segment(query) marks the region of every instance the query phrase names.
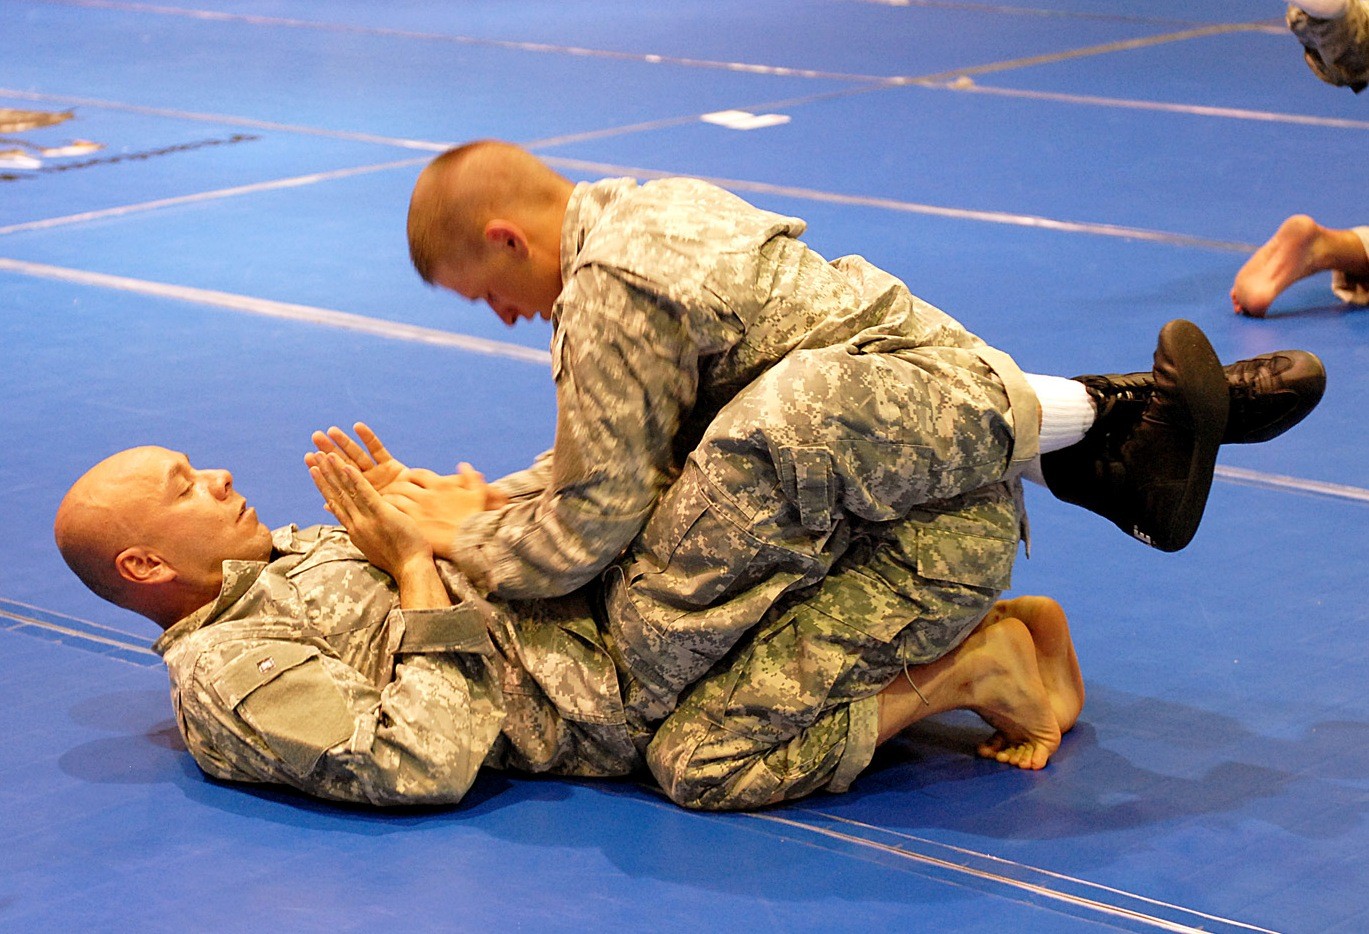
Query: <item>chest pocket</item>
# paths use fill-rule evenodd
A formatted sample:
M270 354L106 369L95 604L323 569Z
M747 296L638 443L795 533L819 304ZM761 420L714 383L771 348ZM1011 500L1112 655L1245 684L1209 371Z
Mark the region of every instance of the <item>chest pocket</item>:
M224 704L238 713L295 775L303 776L311 773L321 756L330 748L351 738L355 725L347 700L326 671L318 648L298 644L278 643L253 648L226 666L214 683Z

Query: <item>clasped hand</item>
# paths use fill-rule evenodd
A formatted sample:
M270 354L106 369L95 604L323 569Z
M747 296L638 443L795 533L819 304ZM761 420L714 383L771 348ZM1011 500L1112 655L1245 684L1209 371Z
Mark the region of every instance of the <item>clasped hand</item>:
M313 434L312 439L319 452L305 456L312 472L319 462L334 458L346 466L388 505L412 522L434 553L443 557L452 557L454 539L458 528L465 519L476 513L504 505L509 500L486 483L484 476L467 463L459 464L457 474L443 475L425 469L408 467L393 457L373 431L362 422L354 426L360 445L338 427ZM329 506L330 510L346 526L346 520ZM330 502L325 491L325 505Z
M325 506L347 530L353 543L369 561L398 580L414 565L431 565L434 552L416 522L380 496L355 467L334 453L312 453L306 456L311 477L324 498Z

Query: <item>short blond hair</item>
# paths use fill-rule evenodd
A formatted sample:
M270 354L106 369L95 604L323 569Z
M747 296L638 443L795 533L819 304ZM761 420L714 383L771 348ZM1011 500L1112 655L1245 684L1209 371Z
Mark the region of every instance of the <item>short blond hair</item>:
M553 202L569 182L521 146L496 140L479 140L451 149L432 160L418 178L411 197L407 220L407 233L411 262L422 279L432 286L441 266L454 265L482 249L485 224L500 215L518 216L528 209L540 209Z

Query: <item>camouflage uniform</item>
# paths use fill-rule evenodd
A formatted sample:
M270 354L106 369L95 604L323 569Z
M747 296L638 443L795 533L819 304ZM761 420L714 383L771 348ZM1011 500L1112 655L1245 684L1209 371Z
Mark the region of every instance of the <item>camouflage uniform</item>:
M461 604L441 610L402 610L391 578L368 563L340 528L291 526L272 533L276 550L271 562L227 562L220 598L168 629L155 646L168 665L177 720L187 747L205 772L220 779L286 784L325 798L385 805L459 802L482 765L575 775L621 775L638 768L640 761L620 700L616 674L582 594L522 607L485 603L450 566L439 565L445 584Z
M661 787L677 804L704 809L746 809L792 800L820 789L843 792L872 759L878 731L878 692L913 666L937 660L955 647L991 609L1000 592L1009 586L1018 540L1020 489L1017 482L995 484L943 502L916 507L897 522L864 526L821 584L773 608L759 627L684 695L676 710L658 727L647 751L648 765Z
M1304 47L1307 64L1320 79L1333 85L1349 87L1358 94L1369 84L1369 3L1364 0L1351 0L1343 16L1326 19L1315 18L1296 6L1289 4L1286 16L1288 26Z
M608 646L623 672L624 701L634 723L659 724L646 755L658 783L678 804L703 808L750 808L802 796L818 788L842 791L871 760L878 726L876 694L908 667L934 661L953 649L986 614L1009 582L1019 540L1026 533L1020 480L992 482L1005 471L1013 440L997 415L1004 405L1002 385L987 377L966 380L972 370L942 347L923 358L918 351L865 355L865 344L793 353L736 396L716 417L637 541L604 576L604 622ZM915 383L933 403L893 419L880 432L865 431ZM953 426L979 413L982 431L957 432ZM827 399L847 399L839 417L823 417ZM920 321L940 314L923 307Z
M604 631L592 588L564 598L504 604L484 601L449 565L439 564L445 584L461 603L445 610L402 610L391 579L365 561L340 528L277 529L272 562L227 562L220 598L170 628L155 646L168 665L177 722L187 747L204 771L219 779L289 785L320 797L381 805L456 803L483 766L578 776L624 775L636 770L655 729L653 693L639 685ZM840 792L871 760L877 727L876 693L904 669L945 655L980 620L1009 581L1019 513L1014 485L1000 483L947 502L916 508L898 522L866 525L820 587L794 594L690 693L648 747L652 771L673 800L690 807L745 808L797 797L822 787Z
M564 287L554 310L553 371L557 389L558 427L546 494L466 521L453 546L459 568L484 592L512 599L564 594L592 580L642 531L655 505L716 416L738 392L784 360L805 356L792 372L823 371L794 395L796 432L771 454L780 470L799 470L797 483L821 484L818 448L836 438L852 450L867 438L871 451L908 450L900 462L916 468L905 484L864 491L892 499L870 506L879 515L942 496L946 481L960 493L1002 478L1012 464L1027 463L1036 453L1037 404L1016 366L942 313L913 297L901 282L855 256L828 262L801 243L802 221L762 211L717 187L686 178L641 184L621 178L577 186L568 205L560 249ZM687 516L671 509L657 525L684 522ZM911 453L926 450L942 459L922 461ZM918 489L931 477L938 488Z
M581 775L623 774L686 687L720 663L653 744L653 768L673 797L695 806L732 807L844 784L866 764L873 745L873 695L900 669L948 652L987 610L1006 583L1018 540L1020 486L1001 479L1036 453L1037 402L1013 362L857 256L828 263L797 240L802 222L763 212L704 182L675 179L640 186L623 179L578 187L567 212L553 354L559 413L555 454L498 483L515 501L468 523L456 543L461 574L444 575L465 609L419 612L396 610L393 588L336 532L291 533L276 540L285 556L266 566L228 566L222 599L169 630L162 642L186 744L207 772L223 778L287 783L328 797L388 804L460 799L482 763ZM743 683L767 728L733 727L715 685ZM517 601L572 592L589 582L642 533L598 587L563 600ZM776 783L776 761L808 749ZM480 601L465 579L508 602ZM587 600L603 599L596 625ZM479 638L477 613L494 640Z
M679 692L699 678L787 594L800 593L819 583L858 536L902 524L915 530L924 514L916 506L955 511L960 493L993 485L1006 472L1013 449L1012 429L999 415L1007 405L1004 389L986 368L974 370L974 352L941 347L878 352L889 339L865 331L860 342L790 354L721 410L628 554L605 573L606 626L622 665L635 677L627 701L653 721L673 711ZM1014 505L1012 522L994 533L993 581L1012 563L1019 537L1019 513ZM972 556L958 556L966 562L959 580L975 580L979 565ZM1020 483L996 483L1011 504L1020 494ZM921 323L945 316L923 306L915 311ZM931 538L921 546L926 561L944 542ZM906 409L908 389L927 404ZM834 413L829 399L845 400ZM958 559L953 549L943 563Z
M1007 586L1024 526L1020 481L999 481L1013 445L999 414L1006 404L1003 385L972 366L973 353L889 346L898 339L867 329L859 340L837 347L795 351L760 376L717 414L637 541L603 576L601 625L618 668L629 722L657 780L675 802L691 807L747 808L800 796L819 788L840 791L871 761L877 731L877 693L907 668L936 660L954 648L982 618ZM550 457L518 477L526 500L556 473ZM909 300L918 321L955 330L939 312ZM900 407L909 384L931 402L909 413ZM847 400L838 418L824 415L830 398ZM980 430L958 433L953 426L974 417Z
M1020 486L1001 479L1036 453L1037 404L1016 366L889 275L854 256L829 263L798 241L802 222L763 212L704 182L674 179L641 186L624 179L577 187L569 206L562 247L564 290L557 306L553 356L559 411L556 449L534 472L549 491L468 524L456 543L459 562L481 586L521 595L570 585L626 544L663 486L671 484L628 552L605 573L603 622L634 724L656 724L674 711L680 695L771 614L764 634L748 640L693 695L652 747L652 769L675 800L694 806L743 807L821 787L841 789L869 760L874 740L873 696L905 665L931 661L953 648L1006 587L1020 534ZM744 684L773 729L740 735L707 700L718 683ZM791 779L757 780L797 743L826 752L791 763ZM857 549L829 585L817 586L855 541ZM776 659L782 645L791 653L789 670ZM775 670L803 681L776 682ZM869 610L880 616L846 624Z

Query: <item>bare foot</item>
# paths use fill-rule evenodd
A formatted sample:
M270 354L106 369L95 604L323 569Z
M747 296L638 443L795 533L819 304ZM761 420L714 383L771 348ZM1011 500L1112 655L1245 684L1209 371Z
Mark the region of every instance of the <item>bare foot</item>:
M1031 634L1024 623L1014 618L1004 618L991 625L981 624L966 641L964 648L971 652L975 671L969 687L970 701L964 705L979 715L995 729L993 737L978 748L979 755L1024 769L1042 769L1061 742L1061 733L1046 686L1042 679Z
M1022 621L1031 635L1035 649L1038 671L1050 697L1051 707L1062 735L1073 727L1084 704L1085 686L1065 614L1058 602L1046 596L1022 596L1006 601L1000 601L986 617L983 624L987 625L1010 617Z
M1308 215L1294 215L1285 220L1272 237L1252 255L1237 274L1230 294L1235 312L1262 318L1274 299L1292 283L1328 268L1324 263L1320 247L1325 231Z

